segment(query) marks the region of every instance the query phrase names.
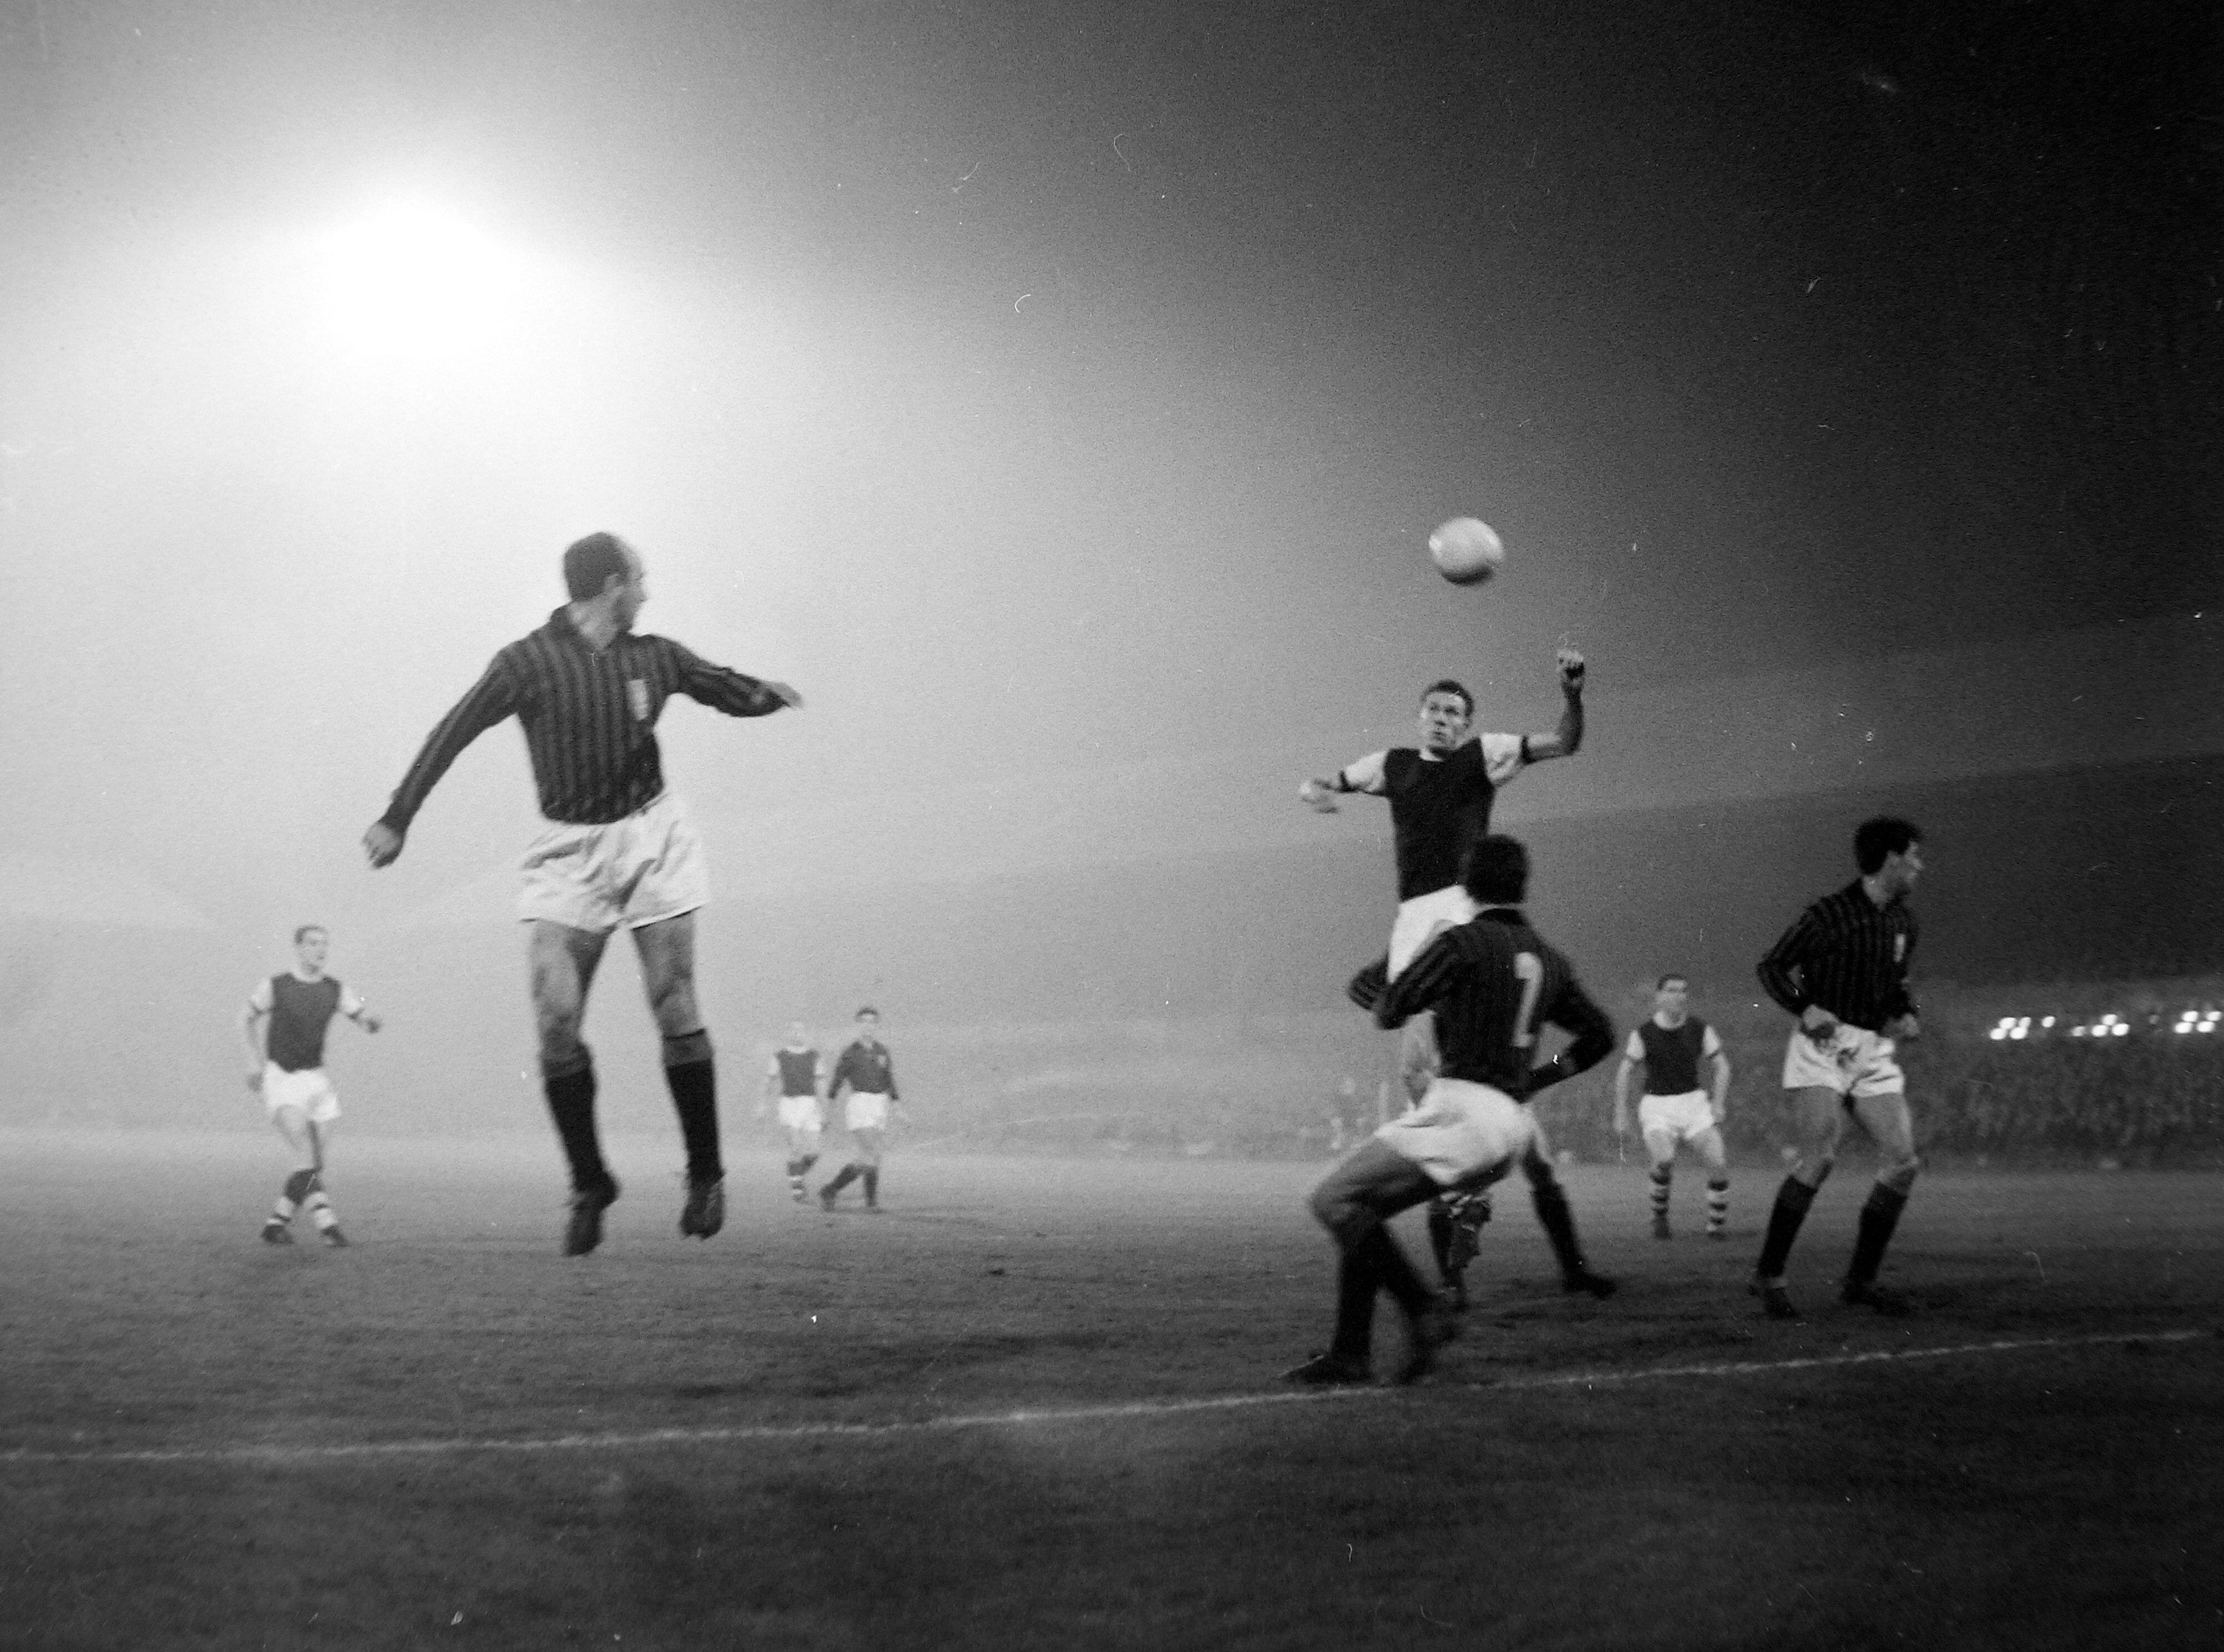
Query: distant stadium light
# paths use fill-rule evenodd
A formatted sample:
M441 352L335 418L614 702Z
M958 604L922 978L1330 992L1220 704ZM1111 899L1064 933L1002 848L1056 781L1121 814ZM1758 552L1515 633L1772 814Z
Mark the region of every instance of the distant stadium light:
M451 352L487 337L513 318L527 283L524 262L452 209L427 200L395 200L329 232L317 244L331 325L343 347L376 354L407 351Z

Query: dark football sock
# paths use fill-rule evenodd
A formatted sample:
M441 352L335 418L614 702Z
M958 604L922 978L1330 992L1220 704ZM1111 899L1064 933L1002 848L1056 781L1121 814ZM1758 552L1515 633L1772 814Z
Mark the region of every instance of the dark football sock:
M1336 1357L1364 1363L1371 1359L1371 1338L1374 1297L1379 1281L1372 1259L1356 1248L1339 1250L1336 1329L1330 1350Z
M1856 1242L1848 1275L1848 1282L1864 1286L1874 1282L1882 1257L1908 1197L1880 1182L1874 1185L1860 1213Z
M879 1172L877 1168L868 1168L862 1173L864 1196L869 1205L877 1203L877 1191L879 1181Z
M837 1193L860 1174L860 1168L854 1163L846 1165L835 1177L822 1187L821 1194Z
M597 1086L591 1063L563 1073L544 1077L544 1091L569 1167L573 1190L586 1191L606 1187L612 1181L600 1152L593 1111Z
M1535 1182L1532 1189L1532 1205L1549 1239L1564 1281L1578 1279L1589 1272L1576 1232L1571 1210L1563 1189L1556 1180L1549 1182Z
M1453 1220L1441 1201L1431 1201L1426 1214L1426 1227L1431 1254L1441 1278L1449 1285L1455 1273L1450 1262L1450 1250L1453 1231Z
M1772 1281L1781 1276L1797 1235L1817 1190L1789 1175L1780 1187L1771 1212L1763 1246L1756 1268L1758 1277Z
M685 1142L689 1179L694 1181L714 1180L723 1176L716 1101L715 1060L708 1053L708 1037L699 1034L664 1040L667 1061L664 1071ZM689 1058L677 1062L671 1059L677 1054Z

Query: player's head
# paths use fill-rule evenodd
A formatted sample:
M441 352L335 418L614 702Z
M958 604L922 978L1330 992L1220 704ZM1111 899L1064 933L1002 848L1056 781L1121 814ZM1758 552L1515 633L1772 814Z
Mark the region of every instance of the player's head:
M787 1041L790 1047L801 1048L807 1042L807 1029L805 1022L799 1020L790 1022L787 1029Z
M879 1011L872 1006L867 1005L860 1008L856 1013L855 1021L861 1031L869 1034L877 1029L880 1020Z
M1526 901L1531 864L1526 847L1517 839L1500 834L1491 834L1476 839L1467 854L1463 881L1467 892L1478 904L1487 906L1519 906Z
M294 932L294 942L298 958L305 966L318 967L323 964L328 952L328 934L321 925L303 924Z
M1430 685L1421 695L1418 716L1421 740L1425 750L1450 751L1464 743L1472 720L1474 703L1471 694L1458 681L1445 678Z
M1680 1019L1688 1009L1689 979L1681 974L1670 973L1661 976L1656 984L1656 1010Z
M1911 822L1896 817L1880 816L1864 820L1856 829L1854 843L1856 864L1863 877L1878 878L1888 896L1911 890L1923 868L1920 849L1922 836L1920 829Z
M620 631L629 629L646 598L644 567L639 555L625 541L609 532L596 532L574 541L564 553L563 566L566 592L572 601L582 603L609 599Z

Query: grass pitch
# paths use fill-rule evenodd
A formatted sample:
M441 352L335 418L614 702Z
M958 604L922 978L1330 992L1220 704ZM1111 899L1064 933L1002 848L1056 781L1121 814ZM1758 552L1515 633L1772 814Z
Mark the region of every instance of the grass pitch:
M1886 1269L1923 1311L1895 1322L1834 1303L1867 1172L1849 1164L1823 1192L1793 1260L1804 1322L1765 1323L1741 1291L1775 1176L1740 1174L1728 1244L1699 1239L1698 1177L1678 1179L1679 1238L1649 1239L1640 1171L1578 1169L1570 1183L1593 1263L1624 1282L1608 1303L1564 1298L1518 1180L1485 1233L1467 1333L1421 1387L1300 1396L1276 1377L1326 1339L1331 1259L1301 1199L1324 1165L894 1156L880 1217L791 1205L768 1156L732 1164L728 1231L707 1244L679 1239L674 1142L619 1142L625 1193L593 1257L560 1257L561 1192L553 1143L341 1139L332 1187L353 1248L263 1247L255 1230L285 1170L277 1143L256 1136L1 1136L0 1647L1310 1648L2173 1647L2223 1639L2224 1177L1926 1175Z

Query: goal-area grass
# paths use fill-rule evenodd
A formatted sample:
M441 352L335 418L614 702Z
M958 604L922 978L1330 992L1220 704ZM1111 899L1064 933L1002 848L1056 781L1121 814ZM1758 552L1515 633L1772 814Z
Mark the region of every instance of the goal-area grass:
M775 1160L753 1153L732 1163L727 1230L708 1244L679 1238L676 1141L624 1139L613 1157L627 1190L592 1257L558 1255L563 1201L553 1143L340 1139L330 1181L352 1246L263 1246L256 1230L286 1168L275 1137L0 1134L0 1644L11 1648L667 1648L2152 1647L2216 1645L2224 1626L2218 1470L2224 1462L2224 1178L1930 1174L1918 1186L1885 1275L1921 1307L1903 1321L1838 1307L1833 1292L1868 1170L1849 1162L1822 1194L1793 1261L1801 1322L1764 1321L1742 1290L1775 1177L1741 1173L1727 1244L1701 1238L1700 1177L1679 1180L1677 1238L1651 1239L1640 1171L1579 1167L1568 1178L1592 1261L1623 1285L1608 1302L1564 1296L1520 1180L1501 1187L1463 1337L1420 1385L1305 1394L1278 1379L1327 1335L1332 1259L1302 1199L1324 1164L892 1155L880 1216L790 1203Z

